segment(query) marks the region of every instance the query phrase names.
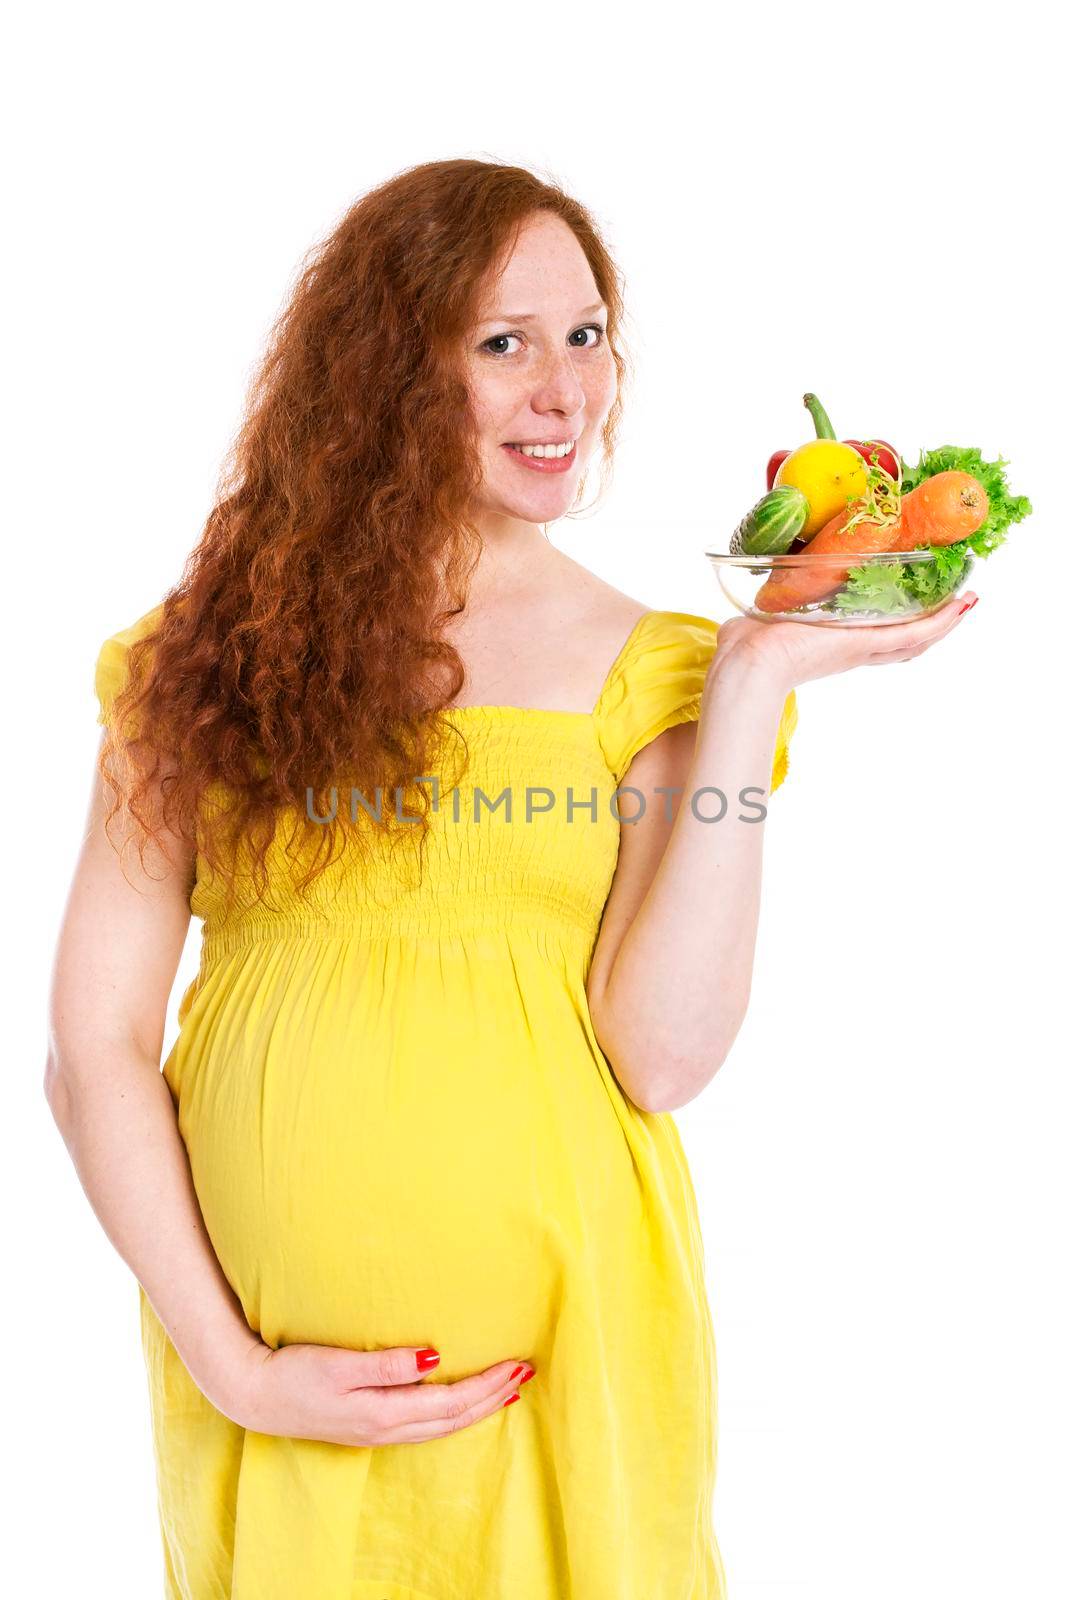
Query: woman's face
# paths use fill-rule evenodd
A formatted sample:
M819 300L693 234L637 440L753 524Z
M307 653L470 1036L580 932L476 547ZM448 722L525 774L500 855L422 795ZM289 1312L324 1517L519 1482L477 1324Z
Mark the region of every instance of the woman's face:
M507 267L478 310L468 349L468 382L479 423L483 477L477 500L478 524L483 534L501 531L509 520L540 524L562 517L573 502L617 389L616 369L606 333L606 314L589 264L574 233L553 213L542 213L525 224ZM527 459L511 445L574 441L566 460Z

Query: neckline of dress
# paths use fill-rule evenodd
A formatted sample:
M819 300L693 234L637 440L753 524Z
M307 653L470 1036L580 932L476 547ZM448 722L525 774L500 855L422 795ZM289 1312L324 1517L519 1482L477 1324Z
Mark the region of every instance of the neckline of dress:
M587 722L595 719L603 699L642 627L650 616L666 614L655 608L647 608L637 619L610 667L595 705L591 711L577 711L493 704L460 705L440 708L439 715L446 716L468 713L508 713L514 715L569 718Z

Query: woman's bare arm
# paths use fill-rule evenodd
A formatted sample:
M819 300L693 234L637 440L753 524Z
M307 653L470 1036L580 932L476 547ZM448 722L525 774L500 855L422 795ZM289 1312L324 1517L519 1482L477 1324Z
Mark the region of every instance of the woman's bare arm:
M691 1099L711 1079L731 1048L747 1009L761 892L764 821L757 820L765 804L785 689L724 661L718 674L707 677L700 721L668 730L636 754L624 781L642 794L647 809L638 822L623 825L619 860L586 986L597 1039L629 1097L647 1111L671 1110ZM722 802L717 793L696 794L711 785L729 801L719 821ZM743 803L739 791L755 785L762 791ZM619 816L639 810L628 796ZM669 788L672 822L660 790Z
M113 1244L138 1279L193 1380L213 1405L239 1426L290 1438L306 1438L352 1446L421 1442L469 1427L517 1399L519 1387L535 1374L532 1362L511 1356L451 1383L429 1382L415 1346L364 1351L300 1343L274 1350L253 1333L213 1251L198 1203L172 1097L159 1068L167 1004L189 924L193 856L179 840L168 838L169 863L159 852L145 850L146 873L133 846L124 851L125 871L103 830L106 794L98 776L94 785L89 822L64 914L53 971L45 1091L90 1202Z
M103 830L107 793L98 773L94 781L88 824L63 915L52 972L45 1093L85 1191L108 1237L139 1281L193 1379L215 1407L227 1413L237 1373L262 1344L248 1324L212 1248L198 1204L171 1094L159 1068L167 1005L190 920L189 896L193 867L191 847L169 836L170 863L153 846L144 853L148 872L142 871L134 843L127 844L122 860ZM112 837L121 843L124 834L113 824Z
M620 1083L633 1102L650 1111L673 1110L691 1101L712 1078L731 1049L748 1007L760 905L765 818L777 732L786 694L800 683L863 665L909 660L952 632L973 593L969 591L934 614L887 628L831 628L734 618L722 626L706 678L699 722L668 730L638 752L624 781L644 795L647 814L623 827L619 859L586 985L595 1033ZM656 786L675 786L673 824L665 820ZM717 821L723 803L711 789L721 790L728 807ZM619 817L634 813L619 801Z

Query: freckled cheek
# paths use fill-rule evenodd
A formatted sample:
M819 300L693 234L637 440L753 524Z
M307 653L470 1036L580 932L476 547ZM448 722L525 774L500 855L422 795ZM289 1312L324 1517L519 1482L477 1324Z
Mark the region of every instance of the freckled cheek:
M617 396L618 386L617 374L612 362L609 372L604 374L596 386L596 398L595 403L601 417L605 417ZM592 394L589 398L592 404Z
M480 431L485 438L494 443L503 439L504 435L501 431L525 404L527 397L526 388L512 380L508 381L501 377L494 381L482 382L474 396L476 414Z

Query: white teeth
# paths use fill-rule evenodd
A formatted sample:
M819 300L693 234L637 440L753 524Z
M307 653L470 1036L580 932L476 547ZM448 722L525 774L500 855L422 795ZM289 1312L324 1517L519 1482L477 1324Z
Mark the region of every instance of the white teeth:
M575 440L571 440L562 445L517 445L511 447L518 449L524 455L550 459L567 456L574 449Z

